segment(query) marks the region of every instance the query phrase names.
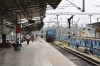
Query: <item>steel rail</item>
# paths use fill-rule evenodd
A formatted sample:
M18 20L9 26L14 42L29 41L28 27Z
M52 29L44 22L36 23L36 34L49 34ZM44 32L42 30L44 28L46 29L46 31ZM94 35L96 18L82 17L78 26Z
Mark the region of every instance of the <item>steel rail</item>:
M79 57L92 64L96 66L99 66L100 64L100 62L97 61L91 58L79 53L72 50L68 48L63 48L58 45L54 44L55 45L61 48L62 49L63 49L73 54L74 55L78 56Z

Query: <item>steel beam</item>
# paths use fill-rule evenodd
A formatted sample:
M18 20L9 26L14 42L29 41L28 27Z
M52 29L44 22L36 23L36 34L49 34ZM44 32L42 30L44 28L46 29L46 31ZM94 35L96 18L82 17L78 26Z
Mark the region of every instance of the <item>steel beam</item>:
M100 13L90 13L78 12L59 12L57 13L46 13L46 15L100 15Z

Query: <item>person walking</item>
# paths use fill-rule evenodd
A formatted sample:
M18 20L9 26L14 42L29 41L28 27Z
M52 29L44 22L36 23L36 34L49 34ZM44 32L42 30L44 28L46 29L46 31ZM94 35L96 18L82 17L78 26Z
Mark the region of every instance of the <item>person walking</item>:
M28 32L26 35L27 44L29 44L30 38L30 36Z
M31 37L32 41L33 43L34 38L34 34L33 33Z

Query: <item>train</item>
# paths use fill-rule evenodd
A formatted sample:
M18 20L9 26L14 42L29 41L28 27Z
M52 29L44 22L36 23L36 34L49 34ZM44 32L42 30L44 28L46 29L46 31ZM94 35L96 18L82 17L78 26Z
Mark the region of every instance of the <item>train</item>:
M54 29L50 29L46 31L46 41L49 42L54 42L56 38L56 30Z

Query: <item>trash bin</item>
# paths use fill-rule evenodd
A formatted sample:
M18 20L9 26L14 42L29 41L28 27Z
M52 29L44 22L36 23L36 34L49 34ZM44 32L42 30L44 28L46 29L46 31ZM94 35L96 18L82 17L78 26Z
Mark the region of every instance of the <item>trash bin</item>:
M19 46L15 46L14 49L14 51L20 51L21 49L21 47Z

